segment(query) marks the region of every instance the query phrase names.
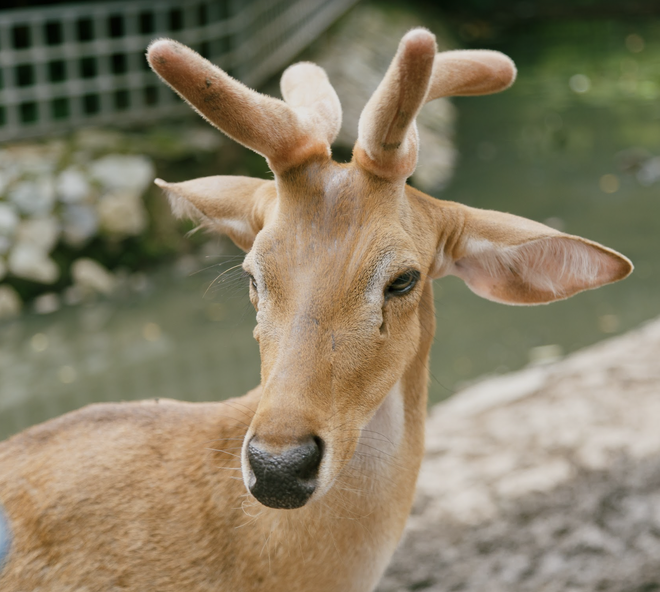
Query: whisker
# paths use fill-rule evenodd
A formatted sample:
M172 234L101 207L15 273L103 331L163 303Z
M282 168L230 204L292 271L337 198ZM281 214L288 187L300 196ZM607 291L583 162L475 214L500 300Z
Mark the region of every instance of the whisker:
M254 415L257 409L253 409L241 402L236 400L234 400L230 402L234 405L239 405L243 407L249 411ZM224 403L229 405L229 401L225 401Z
M234 527L236 529L243 528L243 527L253 523L256 522L256 521L261 514L261 513L255 516L250 520L245 523Z
M214 449L207 448L207 450L216 452L223 453L227 454L236 458L241 458L241 456L233 453L227 452L226 450Z
M207 297L206 296L208 292L218 281L221 278L227 273L242 266L242 262L228 269L223 272L213 280L204 293L203 297Z
M362 431L363 433L366 432L375 434L380 436L384 438L391 443L392 443L390 439L384 434L376 431L363 428Z
M201 268L188 274L188 278L199 274L214 268L214 267L218 267L226 264L230 262L230 260L235 260L239 258L243 259L243 256L217 256L220 257L226 257L227 260L214 263Z
M234 400L232 401L222 401L221 403L249 417L250 421L254 416L256 410L251 410L246 406L238 403L238 402ZM250 411L249 413L243 409L236 407L236 405L240 405L244 407Z

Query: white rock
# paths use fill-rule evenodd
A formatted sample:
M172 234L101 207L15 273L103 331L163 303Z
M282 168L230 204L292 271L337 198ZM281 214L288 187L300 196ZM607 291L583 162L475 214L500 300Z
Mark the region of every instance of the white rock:
M29 243L17 243L9 254L9 269L11 273L18 277L29 280L47 284L53 283L58 280L60 274L59 269L53 260L50 259L47 252L36 245Z
M0 160L0 167L3 167L0 170L0 195L4 194L5 191L13 181L15 177L15 174L13 170L5 167Z
M645 186L649 186L660 180L660 157L655 157L646 161L637 173L637 178L640 183Z
M87 167L93 158L89 151L85 150L82 150L74 152L70 155L70 159L74 166L79 167L83 167L87 172Z
M5 285L0 285L0 319L10 318L18 315L22 308L22 302L19 295L11 286Z
M94 151L109 152L120 149L122 145L125 141L125 137L122 133L107 129L90 127L84 128L77 132L75 136L75 144L84 152Z
M15 204L22 213L33 216L41 216L49 214L53 208L55 200L54 182L49 178L41 178L33 181L23 181L13 186L8 193L8 197L11 202Z
M99 227L99 216L95 207L90 204L76 204L65 206L62 216L64 225L63 230L63 236L65 241L69 244L76 247L80 246L95 235Z
M3 255L7 253L10 249L12 244L12 240L8 237L4 236L0 234L0 255Z
M17 176L22 175L26 173L33 176L48 176L53 173L65 149L65 144L60 141L56 141L46 144L15 144L6 149L6 156L11 160L14 165L14 171Z
M140 234L147 227L147 214L139 193L127 190L117 190L103 196L99 202L97 211L99 215L101 228L108 233L123 236L132 236Z
M80 203L88 199L92 194L92 189L84 173L78 167L69 167L60 173L56 181L56 190L60 201L69 204Z
M111 293L116 284L116 279L107 269L94 260L86 258L81 258L74 262L71 269L72 274L75 284L80 287L83 291L90 291L98 293L107 294Z
M90 166L90 173L94 179L101 183L105 189L129 189L136 193L141 194L153 181L155 174L155 169L150 159L142 155L120 155L112 154L94 161Z
M208 127L195 127L187 130L183 135L182 140L190 147L197 151L202 151L211 152L216 150L223 144L223 136L215 130Z
M74 285L65 289L63 293L63 300L66 304L71 306L79 304L84 300L84 293L81 287Z
M19 217L13 205L5 202L0 202L0 235L7 236L13 236L14 233L19 223Z
M33 304L35 312L38 314L50 314L59 310L61 305L59 297L56 293L51 292L41 295L35 299Z
M19 224L17 235L17 242L33 244L49 254L57 243L60 235L60 224L54 217L48 218L40 218L25 220Z

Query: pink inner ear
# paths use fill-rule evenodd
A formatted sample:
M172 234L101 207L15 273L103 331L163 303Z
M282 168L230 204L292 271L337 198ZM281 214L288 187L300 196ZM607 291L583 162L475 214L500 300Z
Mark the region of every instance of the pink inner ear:
M463 279L473 292L487 299L508 304L540 304L566 298L584 290L593 288L622 279L632 271L632 264L623 256L607 248L580 238L565 235L540 239L517 246L501 246L484 239L471 239L468 244L468 254L455 262L449 273Z

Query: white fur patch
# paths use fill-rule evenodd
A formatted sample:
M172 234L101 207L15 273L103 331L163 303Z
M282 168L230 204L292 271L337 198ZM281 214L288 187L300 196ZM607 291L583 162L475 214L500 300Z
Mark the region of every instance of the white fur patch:
M363 429L356 450L359 463L364 459L381 460L389 461L399 448L404 432L404 402L401 381L397 381L385 398L367 425Z
M196 222L206 223L210 220L197 208L188 200L165 187L163 187L171 207L173 214L178 218L188 218Z
M247 234L251 231L249 224L245 220L225 218L221 220L221 224L227 227L237 233Z
M187 218L200 225L191 231L192 234L202 228L213 228L213 221L205 215L187 199L168 189L166 184L156 183L163 190L169 201L172 212L174 216L180 219Z

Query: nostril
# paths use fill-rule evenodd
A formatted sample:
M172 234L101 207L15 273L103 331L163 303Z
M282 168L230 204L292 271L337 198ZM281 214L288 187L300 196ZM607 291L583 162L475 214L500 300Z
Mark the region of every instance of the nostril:
M317 436L313 436L313 438L312 438L318 449L322 458L324 451L325 445L323 439Z
M292 450L292 454L301 454L298 461L299 465L297 472L297 477L301 479L312 479L316 477L322 459L323 449L323 441L317 436L311 438L309 442L300 446L296 449Z

